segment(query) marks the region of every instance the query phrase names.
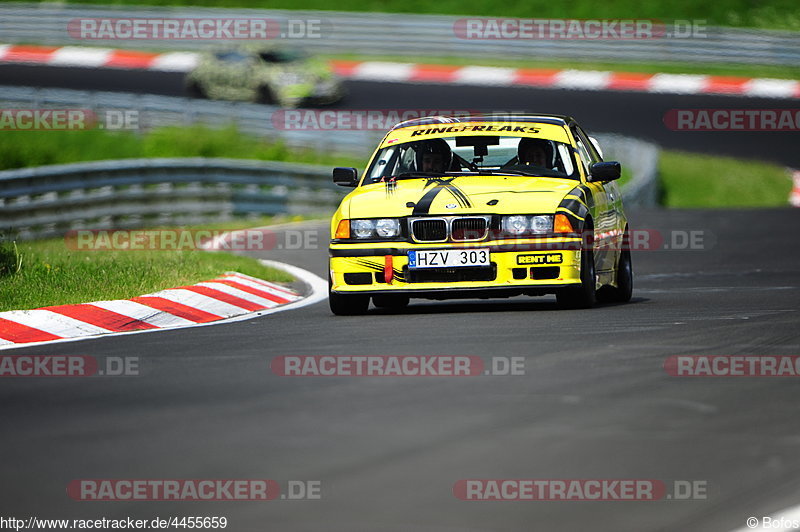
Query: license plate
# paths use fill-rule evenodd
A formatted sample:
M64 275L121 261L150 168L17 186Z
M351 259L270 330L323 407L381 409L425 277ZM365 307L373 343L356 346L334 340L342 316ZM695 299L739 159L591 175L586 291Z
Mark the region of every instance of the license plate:
M463 267L472 266L490 266L490 253L488 249L466 249L464 250L452 249L446 250L421 250L408 252L408 264L409 268Z

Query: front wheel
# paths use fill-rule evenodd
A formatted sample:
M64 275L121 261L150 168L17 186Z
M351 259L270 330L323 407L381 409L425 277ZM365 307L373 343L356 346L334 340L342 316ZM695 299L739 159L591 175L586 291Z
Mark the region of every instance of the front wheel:
M268 105L275 105L277 102L276 98L272 90L268 85L264 85L257 89L256 98L256 102L261 104Z
M346 294L336 293L331 290L332 282L329 276L329 306L334 315L358 315L366 313L368 308L370 299L368 295L356 294Z
M620 254L617 269L617 287L607 286L598 292L598 298L603 302L611 302L624 303L630 301L632 296L633 284L633 278L631 254L629 249L624 249Z
M558 306L563 309L580 309L591 308L594 304L596 300L596 274L594 261L593 250L590 248L581 251L581 257L580 272L581 284L577 286L565 288L557 292L556 296Z
M357 294L342 294L329 292L329 305L332 312L336 315L346 316L355 315L360 315L366 313L369 303L369 296Z
M191 98L202 99L207 98L207 94L200 82L196 80L192 80L187 86L186 90L188 94Z

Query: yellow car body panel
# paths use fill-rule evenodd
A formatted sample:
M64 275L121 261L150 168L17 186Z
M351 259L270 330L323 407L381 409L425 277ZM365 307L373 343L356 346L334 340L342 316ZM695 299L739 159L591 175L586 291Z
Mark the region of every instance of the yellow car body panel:
M596 287L616 285L615 266L619 260L623 237L627 226L617 185L613 182L591 182L587 177L589 162L580 161L581 151L574 148L575 170L571 178L503 174L502 169L491 175L445 175L441 177L400 179L373 183L366 173L360 178L358 186L343 199L331 220L330 267L331 294L404 294L413 297L435 298L464 297L473 291L482 297L496 289L514 289L533 295L558 292L560 287L575 286L581 283L582 228L587 219L591 220L594 235L593 252L597 272ZM500 216L518 215L566 215L570 220L575 232L540 236L502 237L490 231L479 241L417 242L406 225L405 237L364 242L352 238L336 238L341 223L363 219L398 219L405 225L422 218L451 219L483 215L489 224L496 224ZM369 169L381 149L413 141L463 136L526 137L551 140L576 148L576 138L570 124L504 121L485 121L397 126L384 137L370 160ZM491 266L464 276L465 269L444 268L439 272L409 267L409 252L437 250L459 253L486 249L490 254ZM418 212L424 197L425 212Z

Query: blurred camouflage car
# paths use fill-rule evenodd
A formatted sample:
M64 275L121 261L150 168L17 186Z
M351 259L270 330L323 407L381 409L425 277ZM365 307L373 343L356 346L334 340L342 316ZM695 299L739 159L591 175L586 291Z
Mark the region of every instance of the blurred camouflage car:
M295 107L301 104L321 104L332 103L342 98L343 92L340 81L325 62L310 56L302 50L261 45L213 50L202 54L197 65L186 77L187 89L191 96L225 100L240 100L279 105L283 107Z

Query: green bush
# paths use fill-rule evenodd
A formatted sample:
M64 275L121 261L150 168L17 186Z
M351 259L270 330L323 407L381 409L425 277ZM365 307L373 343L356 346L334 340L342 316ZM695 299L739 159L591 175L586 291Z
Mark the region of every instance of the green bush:
M7 131L0 134L0 170L25 167L101 160L152 157L215 157L272 160L348 166L361 166L365 162L350 157L334 156L324 153L302 150L290 149L279 141L268 141L240 133L234 126L221 129L214 129L199 125L185 127L168 127L158 128L140 135L130 132L111 132L99 130L64 131Z

